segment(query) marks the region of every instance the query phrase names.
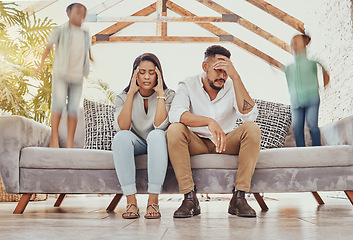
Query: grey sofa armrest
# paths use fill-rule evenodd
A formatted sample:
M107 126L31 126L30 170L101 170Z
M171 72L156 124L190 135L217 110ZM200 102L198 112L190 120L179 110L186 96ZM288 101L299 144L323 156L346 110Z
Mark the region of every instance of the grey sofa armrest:
M344 118L329 124L325 126L321 127L321 132L327 145L353 145L353 116L349 116L349 117Z
M20 153L22 148L32 146L40 146L45 147L49 146L50 138L50 127L44 125L26 118L18 116L2 116L0 119L0 171L2 180L7 193L19 193L19 169Z

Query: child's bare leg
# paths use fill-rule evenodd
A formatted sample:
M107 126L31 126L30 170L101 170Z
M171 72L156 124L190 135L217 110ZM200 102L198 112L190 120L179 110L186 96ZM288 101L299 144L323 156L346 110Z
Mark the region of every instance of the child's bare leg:
M82 83L77 83L79 84L71 84L69 85L68 98L68 104L67 109L68 113L67 122L67 148L74 148L74 138L78 120L79 110L80 101L82 93L82 89L83 85Z
M53 148L59 148L59 134L58 130L61 117L61 114L52 112L51 117L51 134L50 147Z
M74 148L74 138L77 124L78 120L77 117L72 116L68 115L67 122L67 148Z

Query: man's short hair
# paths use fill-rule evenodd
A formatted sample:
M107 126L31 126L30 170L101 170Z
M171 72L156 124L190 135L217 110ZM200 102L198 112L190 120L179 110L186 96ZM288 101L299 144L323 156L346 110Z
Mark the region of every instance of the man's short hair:
M71 11L74 5L77 4L82 6L86 8L87 11L87 9L83 4L79 3L73 3L69 5L68 5L66 9L66 13L67 12Z
M208 59L210 57L215 57L216 54L219 54L224 56L228 58L230 58L231 54L230 51L223 47L219 45L213 45L209 47L208 47L205 52L204 55L204 60Z

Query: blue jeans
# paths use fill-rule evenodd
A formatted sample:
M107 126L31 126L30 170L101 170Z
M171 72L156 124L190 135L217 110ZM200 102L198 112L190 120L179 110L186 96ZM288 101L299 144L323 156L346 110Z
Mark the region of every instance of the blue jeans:
M320 130L318 126L318 121L319 105L319 101L318 103L307 106L306 107L292 108L292 121L293 131L295 138L297 148L298 147L305 147L304 127L305 119L309 128L312 142L312 146L321 146L321 137Z
M166 173L168 162L168 156L165 131L157 129L151 131L146 138L147 144L132 132L128 130L119 131L114 138L113 143L113 154L116 172L124 195L131 195L136 193L136 179L135 177L136 173L135 160L134 156L145 154L148 153L148 161L147 165L148 171L148 193L157 194L161 192Z

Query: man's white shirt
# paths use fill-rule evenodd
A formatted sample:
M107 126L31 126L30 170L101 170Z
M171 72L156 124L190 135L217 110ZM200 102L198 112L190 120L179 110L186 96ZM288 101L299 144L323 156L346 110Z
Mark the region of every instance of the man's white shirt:
M214 119L220 126L226 134L235 129L236 123L236 119L241 118L244 122L251 121L255 121L258 114L258 110L256 104L250 112L246 114L239 113L232 80L228 79L226 80L223 88L218 93L215 99L211 101L210 97L203 87L202 78L204 75L203 73L195 76L190 77L185 80L180 82L170 110L169 113L169 119L171 123L180 122L181 115L185 112L189 112L193 114L208 117ZM207 126L202 127L188 127L192 132L196 133L199 137L208 138L213 141L213 138Z

